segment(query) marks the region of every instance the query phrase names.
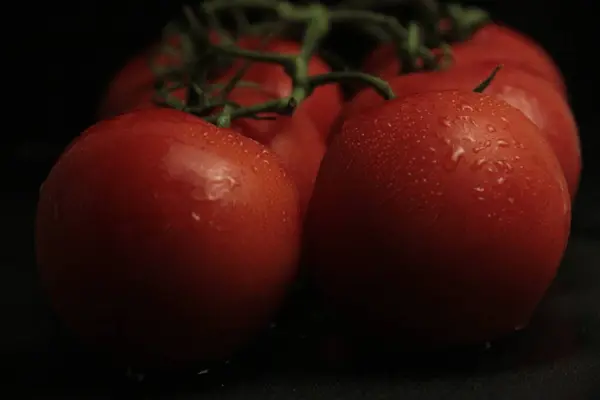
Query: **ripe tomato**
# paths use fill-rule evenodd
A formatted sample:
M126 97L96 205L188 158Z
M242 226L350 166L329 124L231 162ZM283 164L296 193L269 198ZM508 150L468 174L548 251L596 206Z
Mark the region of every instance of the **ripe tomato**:
M471 39L461 43L457 43L452 46L455 67L463 67L481 63L503 64L521 69L535 75L542 77L556 86L562 95L566 95L566 87L562 76L557 66L543 48L528 37L510 28L495 24L490 24L477 31ZM363 71L382 77L384 79L389 79L398 75L399 67L399 62L395 54L394 47L387 43L375 49L372 54L368 56L363 65Z
M402 333L418 342L441 345L486 341L500 337L527 323L533 311L556 274L567 240L570 223L570 201L564 177L555 156L535 125L520 112L505 102L486 95L472 92L447 91L423 93L395 100L348 120L330 145L321 166L305 224L307 255L312 262L317 283L333 306L363 336L378 338L383 343L398 341Z
M228 129L220 129L193 116L169 108L134 112L101 122L90 128L61 157L41 189L37 218L37 256L42 280L57 312L72 330L87 341L141 363L162 364L217 360L229 355L271 321L295 275L299 251L300 223L296 188L275 155L256 142Z
M556 154L565 174L570 193L574 198L578 187L581 169L581 154L578 128L568 104L558 91L541 78L530 74L518 68L507 66L498 72L491 84L485 90L485 94L497 96L521 111L535 123L548 141ZM493 69L495 65L483 63L463 68L456 67L446 71L410 74L396 77L389 82L395 93L405 96L426 91L439 91L456 89L467 90L475 88ZM341 116L337 126L343 121L344 115L350 116L367 109L379 106L384 100L370 88L360 93L348 103Z
M326 144L320 132L316 127L304 108L299 108L292 117L284 116L277 116L272 120L260 120L247 118L233 120L231 128L242 134L255 140L268 147L279 156L284 166L295 182L298 189L301 214L304 215L310 199L320 164L326 150ZM237 87L229 94L228 99L244 106L249 106L275 99L272 95L261 89L245 87Z
M338 85L334 84L329 84L319 87L301 104L300 108L306 110L324 137L328 136L333 123L342 106L342 95ZM268 63L253 63L243 76L242 80L258 83L266 90L282 97L290 95L292 88L292 81L280 65ZM301 50L300 43L279 39L274 39L261 47L262 38L248 37L240 40L239 44L242 48L253 49L283 54L299 54ZM313 56L308 63L308 75L316 75L331 72L329 66L317 56ZM241 60L233 64L232 68L222 79L228 79L245 63Z

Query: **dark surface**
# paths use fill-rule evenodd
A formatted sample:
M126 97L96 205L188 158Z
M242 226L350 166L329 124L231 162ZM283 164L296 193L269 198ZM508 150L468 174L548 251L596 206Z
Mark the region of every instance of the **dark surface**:
M0 264L0 399L148 399L349 400L478 399L589 400L600 399L600 184L594 121L598 103L588 99L597 83L592 72L595 62L584 62L591 47L589 2L576 0L555 2L513 0L469 2L489 6L496 16L533 36L550 50L564 72L582 134L586 175L575 209L573 235L558 278L528 329L502 342L492 344L489 349L464 350L431 356L398 356L364 361L346 369L322 356L323 341L305 321L291 316L269 340L225 367L199 376L196 371L181 371L170 376L148 376L141 383L107 367L68 338L53 317L38 286L34 260L32 229L37 190L56 156L67 142L89 124L96 100L109 77L125 59L154 38L170 14L178 10L180 1L160 0L119 2L106 0L76 3L56 2L38 13L46 19L41 36L48 41L42 47L52 55L43 65L48 78L49 101L44 101L43 112L33 122L44 126L5 137L10 154L3 158ZM350 47L337 38L334 47L352 53L357 42Z

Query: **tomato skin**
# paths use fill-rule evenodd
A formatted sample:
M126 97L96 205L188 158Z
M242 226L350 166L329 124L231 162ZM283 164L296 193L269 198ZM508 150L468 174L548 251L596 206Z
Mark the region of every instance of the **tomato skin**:
M306 249L317 284L342 318L362 336L393 344L406 337L425 344L440 346L486 341L500 337L527 323L533 311L556 274L567 241L570 223L570 200L560 165L536 126L520 112L501 100L479 93L448 91L423 93L396 100L348 120L330 145L321 165L305 226Z
M452 65L456 68L467 67L482 63L501 64L521 69L533 75L542 77L555 86L564 97L567 92L562 74L552 59L541 46L525 35L510 28L495 24L489 24L476 32L470 40L452 45L454 61ZM385 44L374 50L372 54L368 56L363 65L363 71L388 79L397 76L400 69L399 61L396 56L393 46Z
M260 120L247 118L234 120L231 125L232 129L265 145L280 157L282 163L296 184L298 189L301 214L304 215L309 203L320 164L326 150L326 144L320 132L304 108L298 108L292 116L277 116L271 120ZM261 89L246 87L235 87L229 95L228 99L244 106L249 106L275 99L272 95Z
M328 136L334 121L342 106L342 95L339 86L335 84L329 84L318 87L299 107L307 112L314 121L317 128L321 131L324 138ZM292 82L281 65L276 64L255 62L251 65L243 76L242 80L258 83L267 91L281 97L290 96L292 89ZM273 39L263 46L260 38L248 37L240 39L239 45L244 48L271 52L289 55L301 53L301 45L297 42L280 39ZM313 56L308 63L308 75L317 75L331 72L330 66L317 56ZM240 60L220 79L229 79L245 63Z
M220 129L188 114L168 109L139 111L101 122L92 127L60 158L41 189L37 215L36 244L40 274L55 309L69 328L86 341L104 348L129 362L158 366L217 360L227 357L268 324L280 305L286 291L295 276L299 251L300 224L297 191L275 155L256 142L227 129Z
M560 162L567 180L569 191L574 199L577 192L582 165L579 134L576 122L568 104L560 93L543 79L532 75L517 68L508 66L501 69L492 82L485 90L486 94L499 97L521 111L539 127L542 134L549 142ZM483 81L493 69L494 64L482 64L468 68L460 68L456 67L446 71L410 74L396 77L389 82L393 90L401 97L427 91L440 91L457 89L466 90L475 88L479 82ZM350 116L365 110L379 106L384 100L370 88L358 94L344 108L336 125L343 123L345 114Z

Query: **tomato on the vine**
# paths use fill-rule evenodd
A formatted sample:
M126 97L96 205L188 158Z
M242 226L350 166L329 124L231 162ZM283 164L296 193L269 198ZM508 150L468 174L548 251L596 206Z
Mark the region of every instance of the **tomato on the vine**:
M462 344L496 339L526 324L555 275L566 245L570 224L570 199L563 173L553 152L535 125L519 111L502 100L474 92L445 91L421 93L388 102L357 116L348 119L330 145L321 166L305 223L306 249L317 283L330 303L359 335L378 339L382 343L397 343L406 338L434 345Z
M270 115L271 119L258 119L248 118L236 119L232 121L231 128L246 136L255 140L271 149L281 160L283 165L291 176L298 188L301 213L304 215L310 199L320 164L326 150L326 142L303 106L295 111L294 116ZM228 99L242 106L250 106L273 100L275 97L263 89L248 87L236 87L227 95Z
M154 364L220 360L228 356L270 323L296 273L301 227L296 187L276 156L262 145L231 130L218 128L194 116L170 108L137 111L100 122L87 130L59 159L41 189L37 213L36 246L41 277L56 311L70 329L86 341L136 362Z
M521 111L536 124L555 152L564 172L571 195L575 196L579 182L582 162L578 129L569 105L560 93L544 79L530 74L517 67L507 65L498 72L489 86L485 89L485 93L502 99ZM469 67L454 67L448 70L424 73L413 73L392 78L389 83L393 90L401 97L428 91L439 91L456 89L465 90L474 89L494 68L493 64L482 63ZM365 89L348 102L341 114L334 130L339 128L339 124L343 123L344 116L351 116L362 111L380 106L384 100L371 89Z
M333 123L342 106L342 95L338 84L328 84L316 88L313 92L300 106L312 119L324 138L328 136ZM292 90L292 81L281 65L277 64L261 62L253 62L243 75L242 80L258 83L266 90L280 97L289 96ZM297 42L280 39L272 39L263 45L261 38L253 37L240 38L238 45L243 48L289 55L299 54L302 46ZM330 68L325 61L315 55L308 61L308 75L317 75L331 72ZM229 71L221 79L230 78L245 62L241 60L237 60Z
M454 69L485 63L501 64L512 67L518 68L545 79L557 88L562 95L566 95L566 89L564 81L559 69L547 52L530 38L510 28L495 24L489 24L479 29L468 41L452 44ZM397 76L400 69L400 65L393 46L389 44L384 44L374 50L366 59L363 65L363 71L388 79Z
M98 115L100 119L109 117L136 109L151 107L156 77L149 64L150 57L156 50L156 46L134 57L117 73L111 82L99 106ZM317 88L302 104L301 108L310 116L321 133L323 137L327 137L333 122L342 106L342 96L338 85L328 84ZM253 62L241 78L245 81L257 83L266 91L276 96L283 97L291 94L292 86L291 78L285 73L282 65L258 62ZM301 48L299 43L280 39L272 39L263 45L262 38L250 36L239 38L237 45L245 49L267 51L282 54L298 54ZM308 74L313 75L327 73L331 71L328 65L317 56L313 56L308 63ZM217 78L215 82L224 82L231 78L244 64L243 60L238 59ZM158 65L177 63L177 59L167 55L160 55L153 61ZM178 90L174 96L184 100L185 90Z

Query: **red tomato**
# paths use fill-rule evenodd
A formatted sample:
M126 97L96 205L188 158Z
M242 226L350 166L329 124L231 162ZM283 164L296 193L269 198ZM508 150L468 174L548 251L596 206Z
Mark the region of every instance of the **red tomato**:
M68 327L87 341L141 363L162 364L217 360L228 356L271 321L295 275L299 250L300 223L296 188L275 155L256 142L228 129L220 129L193 116L169 108L134 112L96 124L62 155L41 189L37 218L37 255L41 276L56 310Z
M555 152L563 169L571 195L575 196L578 187L581 169L581 154L578 128L568 104L558 91L543 79L529 74L518 68L507 66L498 72L491 85L485 90L485 94L497 96L521 111L536 124ZM456 89L467 90L475 88L492 70L495 65L482 63L468 68L453 68L447 71L409 74L393 78L389 83L395 92L402 97L426 91L439 91ZM370 88L360 93L347 104L337 125L343 122L344 115L351 116L361 111L380 106L385 101Z
M342 106L342 95L338 85L334 84L328 84L317 88L300 106L314 121L316 126L322 133L324 138L328 136L333 122ZM264 89L281 97L291 95L292 81L280 65L268 63L253 63L241 79L261 84ZM248 37L240 40L239 45L244 48L255 49L283 54L297 54L301 51L300 43L278 39L272 40L262 47L261 38ZM308 66L308 75L316 75L331 72L329 67L320 57L315 56L310 59ZM230 78L244 63L240 59L222 79Z
M299 108L292 117L282 116L277 116L272 120L260 120L247 118L234 120L231 127L243 135L254 139L268 147L281 158L282 163L297 185L301 212L304 215L310 199L320 164L326 149L325 141L304 108ZM244 106L248 106L274 99L274 97L263 90L245 87L237 87L228 95L228 99Z
M422 93L396 100L348 120L330 145L321 166L305 224L307 255L312 262L317 283L333 306L359 333L386 343L400 340L401 335L423 344L442 345L487 341L500 337L527 323L533 311L556 274L568 237L570 222L570 201L564 177L555 156L535 125L520 112L505 102L486 95L472 92L447 91Z
M484 63L502 64L519 68L532 74L542 77L556 86L562 95L566 95L566 87L562 76L557 66L543 48L528 37L512 29L494 24L490 24L477 31L471 39L465 42L454 44L453 49L454 67L460 67L471 66L475 64ZM400 68L395 52L394 47L388 44L384 44L376 49L364 62L363 67L364 71L381 77L385 80L397 76Z

